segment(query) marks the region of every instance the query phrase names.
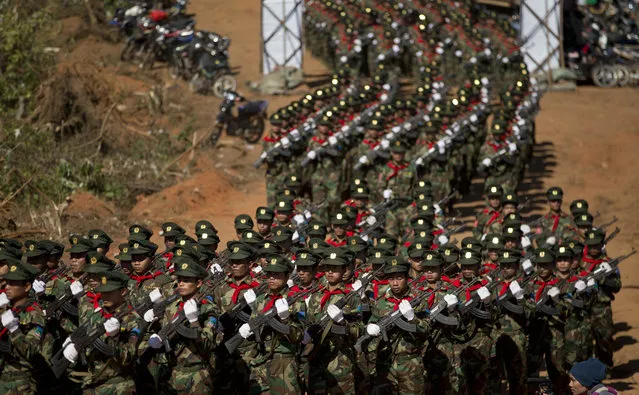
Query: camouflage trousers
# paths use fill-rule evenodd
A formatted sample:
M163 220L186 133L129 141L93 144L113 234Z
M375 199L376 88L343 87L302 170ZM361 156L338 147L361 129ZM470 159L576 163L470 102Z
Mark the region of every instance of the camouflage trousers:
M352 350L338 351L336 356L331 361L322 360L322 357L317 360L311 360L310 367L308 388L309 394L338 394L343 395L356 393L355 388L355 375L356 363L355 356L351 354Z
M501 185L505 192L516 192L518 185L518 176L511 171L506 171L503 175L495 176L491 175L486 178L485 185L494 184Z
M540 321L533 321L528 329L529 337L527 356L528 377L538 377L541 366L544 361L547 369L548 375L553 384L553 389L554 393L559 395L568 393L568 383L569 379L563 365L564 339L564 332L563 327L543 323Z
M301 393L300 385L298 379L298 375L299 371L297 362L294 355L280 354L273 354L271 357L259 365L251 367L251 376L252 382L250 394L259 394L265 392L275 395L286 394L297 394Z
M117 378L114 380L110 380L100 385L94 387L92 386L88 386L83 389L83 395L110 395L114 394L123 395L131 395L136 394L136 387L135 382L131 379Z
M216 375L215 380L216 392L227 394L244 394L249 393L250 371L248 362L256 355L250 349L243 354L247 357L243 358L237 352L230 356L222 354L217 356Z
M510 331L506 332L497 330L492 335L495 346L495 357L491 359L490 367L491 371L490 386L490 393L501 393L500 383L502 379L506 379L508 382L510 394L525 394L527 389L527 384L526 380L527 376L526 359L527 341L526 334L522 331Z
M339 208L340 202L340 197L338 192L339 182L339 174L334 171L327 172L319 169L311 176L312 186L312 199L314 203L326 201L326 204L321 208L316 211L316 216L326 223L329 223L329 216Z
M211 376L209 370L205 367L194 367L196 368L186 369L174 368L168 383L173 393L180 394L203 394L210 393L213 389Z
M609 367L613 367L613 322L611 305L609 304L596 303L592 309L592 333L595 343L595 356Z
M32 377L28 373L23 377L14 376L12 375L2 374L0 377L0 393L8 395L30 395L36 393L36 384Z
M590 314L586 314L582 311L577 311L568 317L565 324L564 336L565 340L564 365L565 370L569 370L575 363L587 360L593 353L592 338L592 318Z
M384 388L392 389L393 393L422 395L425 391L424 365L420 355L405 355L407 354L388 358L378 358L376 371L375 388L381 391Z

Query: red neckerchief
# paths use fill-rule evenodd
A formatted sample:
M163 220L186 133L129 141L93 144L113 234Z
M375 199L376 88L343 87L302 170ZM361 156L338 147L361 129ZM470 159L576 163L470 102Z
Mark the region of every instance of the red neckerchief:
M479 289L484 286L487 281L485 280L481 280L481 282L473 285L471 287L467 288L465 292L466 300L467 301L471 299L472 297L471 291L472 292Z
M561 212L560 214L556 214L548 213L547 218L552 219L554 220L553 225L551 231L551 232L555 232L558 226L560 218L562 217Z
M345 238L343 241L339 241L335 240L330 236L326 239L326 243L332 246L337 247L345 246L347 244L347 240Z
M368 145L370 149L374 149L376 147L380 144L378 141L373 141L366 139L365 139L361 142L364 144Z
M388 285L390 281L386 280L380 280L374 279L372 280L373 286L373 291L374 299L378 299L379 291L379 286L382 285Z
M337 289L333 291L329 291L328 289L324 289L323 291L324 295L322 297L320 301L320 306L323 310L324 306L331 296L336 295L346 294L350 292L348 289L343 290L339 289Z
M436 290L433 288L429 287L422 289L422 292L429 293L431 293L428 298L428 308L431 309L433 305L435 298L436 294L434 291Z
M297 209L297 206L303 203L302 202L302 201L298 199L295 199L293 202L293 206L294 210Z
M503 280L500 282L502 286L499 291L498 295L501 296L509 289L510 285L515 279L508 281Z
M25 308L26 313L27 312L31 312L35 310L35 307L39 307L39 305L35 302L33 302ZM4 336L8 331L8 329L3 327L1 331L0 329L0 338ZM19 308L15 307L11 307L11 311L15 313L17 313ZM15 314L15 316L19 318L19 314Z
M480 270L482 273L480 274L485 274L491 272L496 269L497 269L498 265L498 264L490 262L487 262L483 264Z
M164 273L161 271L156 271L156 272L152 274L142 275L131 275L131 279L137 282L137 284L139 287L141 283L146 280L153 279Z
M282 298L282 295L276 294L272 294L267 296L271 299L267 302L267 303L262 311L264 313L268 311L273 307L276 300Z
M498 219L500 215L501 215L499 211L493 210L490 218L486 224L486 226L490 226L494 221Z
M315 276L316 279L318 279L322 278L325 274L325 272L317 272Z
M412 301L412 297L408 296L407 296L400 299L399 299L392 297L388 297L386 298L388 302L394 303L394 307L393 309L394 311L398 309L400 303L404 300ZM432 295L430 296L435 296L433 295Z
M597 259L593 258L591 258L587 255L587 251L585 247L584 249L582 258L582 262L588 263L590 265L588 269L587 270L588 273L590 273L600 264L605 261L606 261L606 258Z
M315 136L313 136L312 139L312 141L317 142L319 144L323 145L326 141L326 139L320 139L319 137Z
M496 143L488 141L486 144L492 147L495 153L499 151L504 145L503 143Z
M92 304L95 310L101 309L100 304L99 306L99 301L101 298L101 294L99 293L94 293L90 291L87 291L86 294L87 297Z
M177 317L182 310L183 310L185 301L180 301L178 304L178 309L174 315L173 318Z
M358 224L364 220L365 218L369 216L369 213L365 211L362 212L358 211L356 218L355 223Z
M393 171L386 179L386 181L388 181L394 177L402 170L407 168L409 164L396 165L391 162L388 162L387 166L393 170Z
M535 280L535 284L540 286L535 295L535 301L539 300L546 286L552 286L558 283L559 281L560 280L555 278L548 281L541 281Z
M280 141L281 137L275 137L275 138L268 136L266 136L262 139L266 142L270 142L275 143Z
M237 303L240 293L242 290L246 290L259 286L259 282L253 281L249 284L247 283L243 283L239 285L237 285L233 283L229 283L229 286L234 289L234 291L232 297L232 301L234 304Z
M350 199L346 200L343 204L350 207L355 207L355 201L354 203L353 199Z

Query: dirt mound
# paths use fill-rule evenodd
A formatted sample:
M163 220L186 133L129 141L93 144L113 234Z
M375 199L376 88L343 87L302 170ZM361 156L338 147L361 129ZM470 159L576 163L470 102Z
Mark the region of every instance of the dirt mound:
M117 217L117 209L112 205L98 198L89 192L81 191L77 191L66 199L66 206L62 210L60 221L65 230L70 233L75 232L84 232L96 227L101 228L112 234L121 232L121 224Z

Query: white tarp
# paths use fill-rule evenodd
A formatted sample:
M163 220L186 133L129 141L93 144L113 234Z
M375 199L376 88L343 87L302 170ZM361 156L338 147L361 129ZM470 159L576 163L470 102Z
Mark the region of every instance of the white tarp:
M524 42L522 48L525 53L525 61L531 73L546 72L560 68L561 63L560 56L560 42L561 0L521 0L521 38Z
M302 26L303 0L262 0L262 6L261 10L262 14L262 70L263 74L268 74L274 70L279 66L291 66L302 69L303 48L302 45Z

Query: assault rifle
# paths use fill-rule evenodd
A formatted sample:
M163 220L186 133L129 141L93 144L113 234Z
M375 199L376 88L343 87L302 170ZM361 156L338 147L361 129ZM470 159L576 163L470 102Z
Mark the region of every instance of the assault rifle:
M68 266L61 266L56 269L52 272L44 273L36 278L36 280L39 280L45 283L45 284L51 280L55 277L63 276L70 271L70 266L66 265Z
M0 340L0 353L4 353L6 354L10 353L12 349L11 344L9 340L4 341ZM13 310L15 316L17 317L32 304L26 303L20 306ZM9 330L0 323L0 338L2 338L4 334Z
M282 322L277 319L277 309L273 306L269 310L254 318L249 319L248 323L252 333L254 333L256 342L261 342L260 333L263 327L269 326L278 332L287 335L290 333L290 326ZM289 306L293 305L299 301L304 299L309 295L315 292L322 287L317 283L315 286L291 296L286 299ZM231 355L244 340L244 338L238 333L237 333L223 344Z
M50 319L56 316L59 310L62 310L72 316L77 317L78 315L78 307L70 303L72 300L76 299L72 293L69 286L68 285L65 290L65 293L55 300L49 303L44 311L44 314L47 319ZM83 273L76 281L82 282L88 275L88 273ZM78 298L82 296L85 292L84 291L76 297Z

